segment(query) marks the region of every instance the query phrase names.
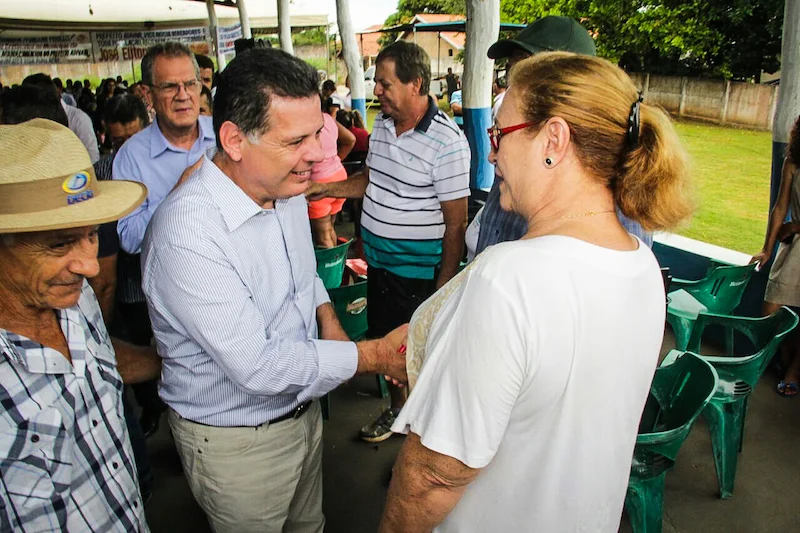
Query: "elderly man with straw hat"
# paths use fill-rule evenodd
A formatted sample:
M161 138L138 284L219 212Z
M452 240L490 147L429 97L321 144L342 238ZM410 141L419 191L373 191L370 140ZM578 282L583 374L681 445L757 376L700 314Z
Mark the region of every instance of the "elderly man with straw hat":
M88 153L80 141L68 128L46 119L35 119L21 124L0 126L0 263L4 266L0 282L0 399L3 407L0 416L0 531L148 531L121 401L123 382L135 382L159 375L160 362L153 350L142 349L114 340L113 345L103 322L98 302L86 279L97 274L97 224L115 220L133 210L146 197L146 188L137 182L97 182Z

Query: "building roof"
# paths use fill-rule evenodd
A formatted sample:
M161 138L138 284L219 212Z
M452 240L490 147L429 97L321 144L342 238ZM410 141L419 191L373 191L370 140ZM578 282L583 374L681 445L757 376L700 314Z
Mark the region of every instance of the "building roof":
M383 24L378 24L365 29L364 31L356 34L359 48L361 53L361 57L370 57L377 56L380 50L379 39L384 35L381 33L369 33L382 28Z
M410 23L413 24L417 22L424 23L436 23L462 21L466 20L465 15L455 14L433 14L425 13L415 15ZM443 31L439 33L442 39L448 42L450 45L459 50L463 49L465 45L466 37L465 33L457 32ZM406 31L400 38L406 38L411 32Z

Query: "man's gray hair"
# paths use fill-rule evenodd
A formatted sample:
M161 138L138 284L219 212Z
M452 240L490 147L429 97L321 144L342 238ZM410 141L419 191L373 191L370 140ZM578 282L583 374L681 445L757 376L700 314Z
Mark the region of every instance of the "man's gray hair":
M194 54L187 46L179 42L166 42L168 43L158 44L150 47L147 51L141 62L141 68L142 82L146 85L150 86L154 85L153 70L156 58L161 57L173 58L186 57L190 59L193 65L195 73L197 79L200 79L200 70Z

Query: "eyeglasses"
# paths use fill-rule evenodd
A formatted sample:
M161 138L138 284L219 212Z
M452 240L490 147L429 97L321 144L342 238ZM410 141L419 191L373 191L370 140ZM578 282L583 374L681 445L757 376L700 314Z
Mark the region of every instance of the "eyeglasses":
M503 128L499 128L496 124L489 128L487 130L492 148L496 153L499 149L499 144L502 137L511 133L534 125L533 123L527 122Z
M179 92L182 87L188 93L199 93L201 88L201 82L196 79L183 82L173 83L166 83L157 85L150 86L169 97L175 97Z

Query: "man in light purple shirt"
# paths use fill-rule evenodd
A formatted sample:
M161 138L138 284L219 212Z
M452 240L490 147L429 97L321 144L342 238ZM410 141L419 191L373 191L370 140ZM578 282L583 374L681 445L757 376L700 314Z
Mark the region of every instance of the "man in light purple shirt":
M139 254L146 229L155 210L176 185L184 170L199 160L208 148L214 146L215 139L211 117L199 117L199 100L201 84L198 66L190 49L181 43L167 43L151 47L142 60L142 82L149 91L157 119L149 126L129 139L119 150L114 160L112 172L113 179L139 181L148 187L148 197L141 206L119 221L117 227L121 245L119 282L128 287L138 289L138 295L128 295L127 301L119 305L131 342L138 345L149 345L153 336L144 294L141 290L141 276ZM134 386L135 397L142 408L141 426L147 436L154 434L165 407L158 397L156 383L152 382Z
M381 373L405 380L405 361L399 349L407 328L401 326L382 339L351 343L337 318L317 270L305 199L313 165L324 158L318 135L323 126L316 71L308 64L280 50L254 49L236 57L219 76L213 112L218 151L165 200L154 215L142 247L143 280L159 352L164 361L160 394L170 407L169 422L190 487L215 532L272 531L322 533L322 422L317 399L356 374Z

